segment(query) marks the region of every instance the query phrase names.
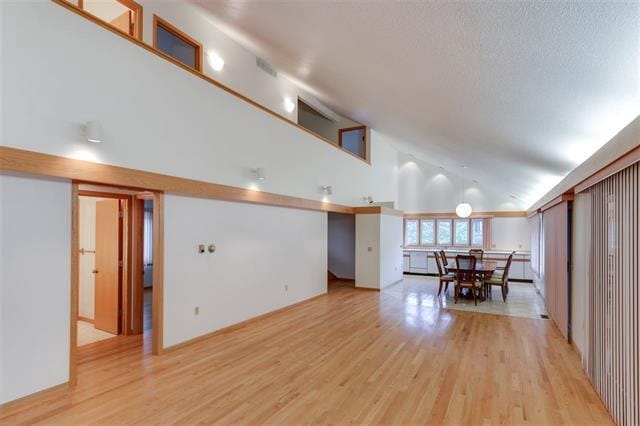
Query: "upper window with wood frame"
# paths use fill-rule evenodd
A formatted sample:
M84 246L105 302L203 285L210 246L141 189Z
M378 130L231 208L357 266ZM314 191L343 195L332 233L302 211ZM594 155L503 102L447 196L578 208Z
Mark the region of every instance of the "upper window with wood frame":
M359 123L338 114L317 101L307 102L298 97L298 107L297 112L298 124L326 141L338 146L343 150L365 161L369 161L369 152L367 137L367 127Z
M70 3L87 12L110 25L138 40L142 40L142 6L132 0L66 0Z
M198 71L202 71L202 57L203 53L202 44L166 21L154 14L153 25L154 29L153 34L153 47L185 65Z
M366 130L366 126L357 126L353 127L339 129L339 146L363 159L367 158Z

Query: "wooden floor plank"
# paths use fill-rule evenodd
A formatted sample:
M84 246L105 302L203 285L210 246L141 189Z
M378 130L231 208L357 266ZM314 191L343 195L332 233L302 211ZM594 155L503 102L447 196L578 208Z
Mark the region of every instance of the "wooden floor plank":
M407 279L402 293L365 292L336 284L327 295L257 321L154 358L149 340L134 336L122 336L82 347L79 352L78 383L74 389L57 389L1 407L0 423L92 424L179 423L215 422L220 424L257 423L536 424L612 424L612 420L582 371L578 357L550 321L520 318L445 309L437 304L411 304L410 300L434 298L435 284L431 281Z

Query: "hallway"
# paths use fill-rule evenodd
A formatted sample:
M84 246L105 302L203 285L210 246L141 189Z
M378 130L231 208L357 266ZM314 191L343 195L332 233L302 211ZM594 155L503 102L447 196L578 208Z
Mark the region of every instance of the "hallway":
M394 293L355 290L346 286L333 286L331 293L155 358L150 355L150 338L126 336L97 343L81 353L77 388L70 390L62 388L8 404L0 415L2 424L23 423L193 423L197 422L240 423L394 423L449 424L469 423L516 424L612 424L609 415L581 369L578 356L550 321L442 309L437 306L416 305ZM412 292L432 294L431 282L412 285Z

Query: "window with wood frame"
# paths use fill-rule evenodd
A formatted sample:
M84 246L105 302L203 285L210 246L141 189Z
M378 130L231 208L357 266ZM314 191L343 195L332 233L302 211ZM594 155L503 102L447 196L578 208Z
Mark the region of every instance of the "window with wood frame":
M339 146L348 151L363 159L367 159L366 126L357 126L353 127L339 129Z
M117 29L122 32L125 33L138 40L142 40L142 24L143 14L141 5L132 0L66 0L70 3L87 12Z
M159 51L169 56L187 66L201 72L202 70L202 57L203 53L202 44L176 27L154 14L153 25L153 47Z
M466 219L454 218L446 218L441 218L425 219L409 218L405 219L404 227L405 241L405 247L426 247L451 246L474 247L483 247L485 242L484 225L486 219L480 218Z

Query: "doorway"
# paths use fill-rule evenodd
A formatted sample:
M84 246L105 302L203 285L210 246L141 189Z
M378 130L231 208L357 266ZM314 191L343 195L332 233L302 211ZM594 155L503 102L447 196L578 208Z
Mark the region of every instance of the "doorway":
M329 291L339 288L347 287L351 288L355 288L355 215L329 212L327 221L328 227L327 247L328 287Z
M150 353L160 354L162 346L161 314L162 296L162 218L163 194L131 189L109 187L90 184L74 183L72 201L72 273L70 382L75 384L79 349L81 356L88 351L106 350L113 344L121 344L123 340L140 343L141 352L150 345Z
M80 248L78 253L79 275L78 321L77 326L78 340L77 345L82 346L118 336L122 331L122 292L126 277L124 259L128 236L124 230L124 214L128 208L126 199L122 199L113 194L89 194L81 192L79 198L79 234Z

